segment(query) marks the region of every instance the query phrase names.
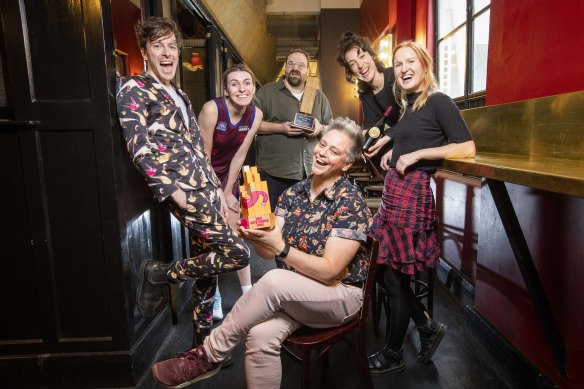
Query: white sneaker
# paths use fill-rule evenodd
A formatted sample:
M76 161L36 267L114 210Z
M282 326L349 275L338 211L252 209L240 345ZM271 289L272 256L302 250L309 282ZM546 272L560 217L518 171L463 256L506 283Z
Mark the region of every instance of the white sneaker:
M216 293L214 297L213 307L213 311L212 316L214 321L218 321L223 320L224 316L222 309L222 301L220 293Z

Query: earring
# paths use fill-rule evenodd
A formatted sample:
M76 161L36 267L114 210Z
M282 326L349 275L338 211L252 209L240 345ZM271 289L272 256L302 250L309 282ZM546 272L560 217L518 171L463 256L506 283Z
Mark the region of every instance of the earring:
M148 70L148 62L145 58L143 61L143 68L144 72L147 72Z

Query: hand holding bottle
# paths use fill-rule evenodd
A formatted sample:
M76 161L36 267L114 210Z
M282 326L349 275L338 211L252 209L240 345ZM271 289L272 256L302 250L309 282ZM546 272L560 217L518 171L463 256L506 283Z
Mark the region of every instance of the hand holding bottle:
M369 148L366 152L365 150L363 154L367 159L370 159L379 153L385 145L389 143L391 139L389 136L382 136L380 139L371 146Z
M392 114L393 107L390 105L383 114L383 116L372 126L368 129L365 142L363 146L363 151L367 153L372 146L378 141L382 134L385 128L385 120ZM387 141L389 141L389 138L387 136Z

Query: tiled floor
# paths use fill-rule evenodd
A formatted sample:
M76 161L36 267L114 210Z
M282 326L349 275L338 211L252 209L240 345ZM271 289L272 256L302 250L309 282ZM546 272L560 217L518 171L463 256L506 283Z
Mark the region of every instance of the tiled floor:
M521 383L514 381L513 376L488 353L466 327L463 307L456 301L438 284L435 289L434 317L448 325L448 332L430 364L422 365L416 361L418 345L417 332L411 326L404 347L404 351L407 367L405 372L389 375L373 375L373 381L376 388L392 388L396 389L419 388L479 389L504 388L522 388ZM329 370L323 370L319 362L313 370L313 388L324 388L353 389L362 387L356 366L347 346L340 344L331 349L330 356L331 364ZM234 353L235 360L232 366L223 369L218 375L207 380L194 384L189 388L198 389L246 389L243 354L245 345L240 344ZM161 358L165 359L180 351L188 349L191 338L191 323L183 323L178 326L174 336L163 351ZM239 296L240 290L236 274L227 274L219 277L224 309L228 310ZM282 389L300 389L300 366L284 354L282 358L283 370ZM252 262L252 276L255 280L273 267L272 262L254 258ZM383 340L375 337L372 329L368 343L369 349L373 351L381 347ZM140 385L140 389L159 388L149 375Z

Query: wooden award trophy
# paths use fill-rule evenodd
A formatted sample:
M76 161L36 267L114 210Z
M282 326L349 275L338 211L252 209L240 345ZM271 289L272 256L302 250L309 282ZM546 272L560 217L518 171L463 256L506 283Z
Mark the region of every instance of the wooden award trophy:
M242 218L240 220L241 226L247 229L254 229L273 228L275 225L275 216L271 211L266 180L262 182L256 167L243 166L243 171L244 185L240 185L240 196L241 214Z
M318 86L318 78L309 76L306 82L304 91L300 106L300 112L295 114L295 116L291 126L300 128L307 132L312 132L314 128L314 118L312 114L316 93Z

